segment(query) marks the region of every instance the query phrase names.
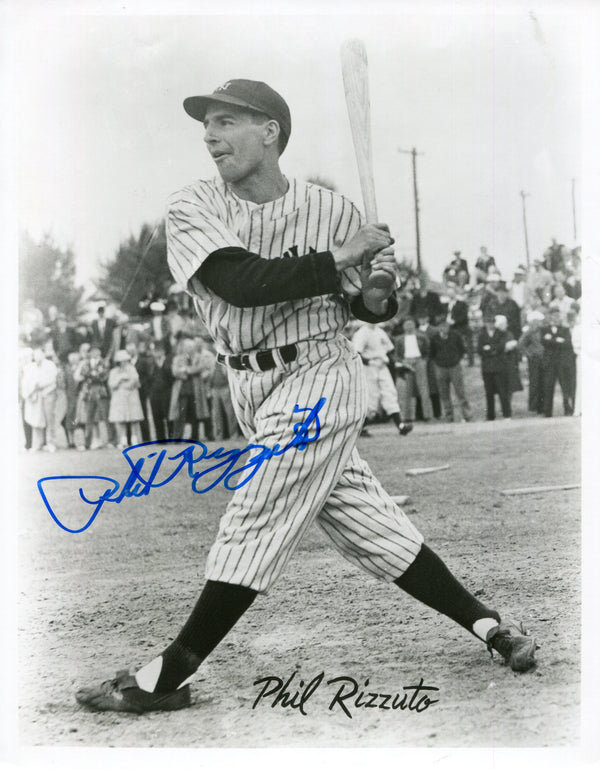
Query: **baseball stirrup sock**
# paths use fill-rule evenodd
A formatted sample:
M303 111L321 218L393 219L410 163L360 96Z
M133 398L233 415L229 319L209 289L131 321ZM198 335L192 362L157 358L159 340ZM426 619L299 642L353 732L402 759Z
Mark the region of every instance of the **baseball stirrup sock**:
M477 600L452 574L443 562L427 545L423 544L416 558L404 573L394 583L420 601L451 618L470 632L485 641L487 632L500 622L500 615Z
M177 637L165 650L161 655L139 670L136 674L136 680L139 686L146 691L167 692L177 689L195 672L201 663L227 634L252 603L257 595L257 591L242 586L208 580L190 616Z

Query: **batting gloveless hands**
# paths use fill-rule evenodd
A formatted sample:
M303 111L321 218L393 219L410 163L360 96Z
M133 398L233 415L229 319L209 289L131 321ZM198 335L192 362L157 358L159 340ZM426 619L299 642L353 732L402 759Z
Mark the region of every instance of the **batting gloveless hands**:
M366 224L358 230L355 235L339 248L332 251L336 267L340 271L352 266L357 266L372 262L375 256L392 245L395 241L390 234L388 225L382 223Z

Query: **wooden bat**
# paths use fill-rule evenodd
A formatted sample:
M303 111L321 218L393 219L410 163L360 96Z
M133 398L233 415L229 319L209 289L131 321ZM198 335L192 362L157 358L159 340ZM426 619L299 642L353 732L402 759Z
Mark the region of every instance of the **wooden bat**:
M500 491L502 495L518 495L542 493L546 492L577 489L581 488L580 484L564 484L566 485L549 486L528 487L504 490Z
M446 470L450 468L450 464L446 464L446 465L430 467L419 468L415 468L406 470L406 476L418 476L426 474L433 473Z
M358 39L353 39L344 42L341 47L341 64L346 103L352 135L367 224L378 222L373 167L370 110L370 104L367 55L364 43ZM383 288L389 286L390 279L388 274L382 271L379 276L375 267L371 279L371 286Z
M355 39L343 42L341 49L341 64L345 95L359 176L366 218L368 223L378 222L373 169L368 71L368 64L365 46L361 40Z

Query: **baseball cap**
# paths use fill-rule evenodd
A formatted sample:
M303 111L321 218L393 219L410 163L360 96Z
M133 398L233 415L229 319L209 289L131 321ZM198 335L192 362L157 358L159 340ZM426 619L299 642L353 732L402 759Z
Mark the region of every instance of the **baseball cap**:
M218 87L213 93L208 95L187 97L183 103L184 108L188 115L197 120L203 121L208 107L212 103L216 102L230 104L265 114L270 118L277 121L284 138L282 150L285 149L291 133L291 117L289 108L283 97L264 82L244 79L232 79Z

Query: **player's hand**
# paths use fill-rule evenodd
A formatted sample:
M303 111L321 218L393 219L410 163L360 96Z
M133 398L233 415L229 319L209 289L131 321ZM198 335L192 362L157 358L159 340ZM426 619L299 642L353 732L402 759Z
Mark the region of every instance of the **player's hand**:
M386 248L371 260L364 259L361 268L361 286L364 306L376 314L384 314L387 308L386 303L396 288L397 276L397 270L393 248Z
M356 234L342 246L332 252L338 270L342 270L348 267L361 265L365 259L370 262L377 253L390 246L394 243L394 239L390 236L389 227L385 224L379 223L377 224L368 224L360 228Z

